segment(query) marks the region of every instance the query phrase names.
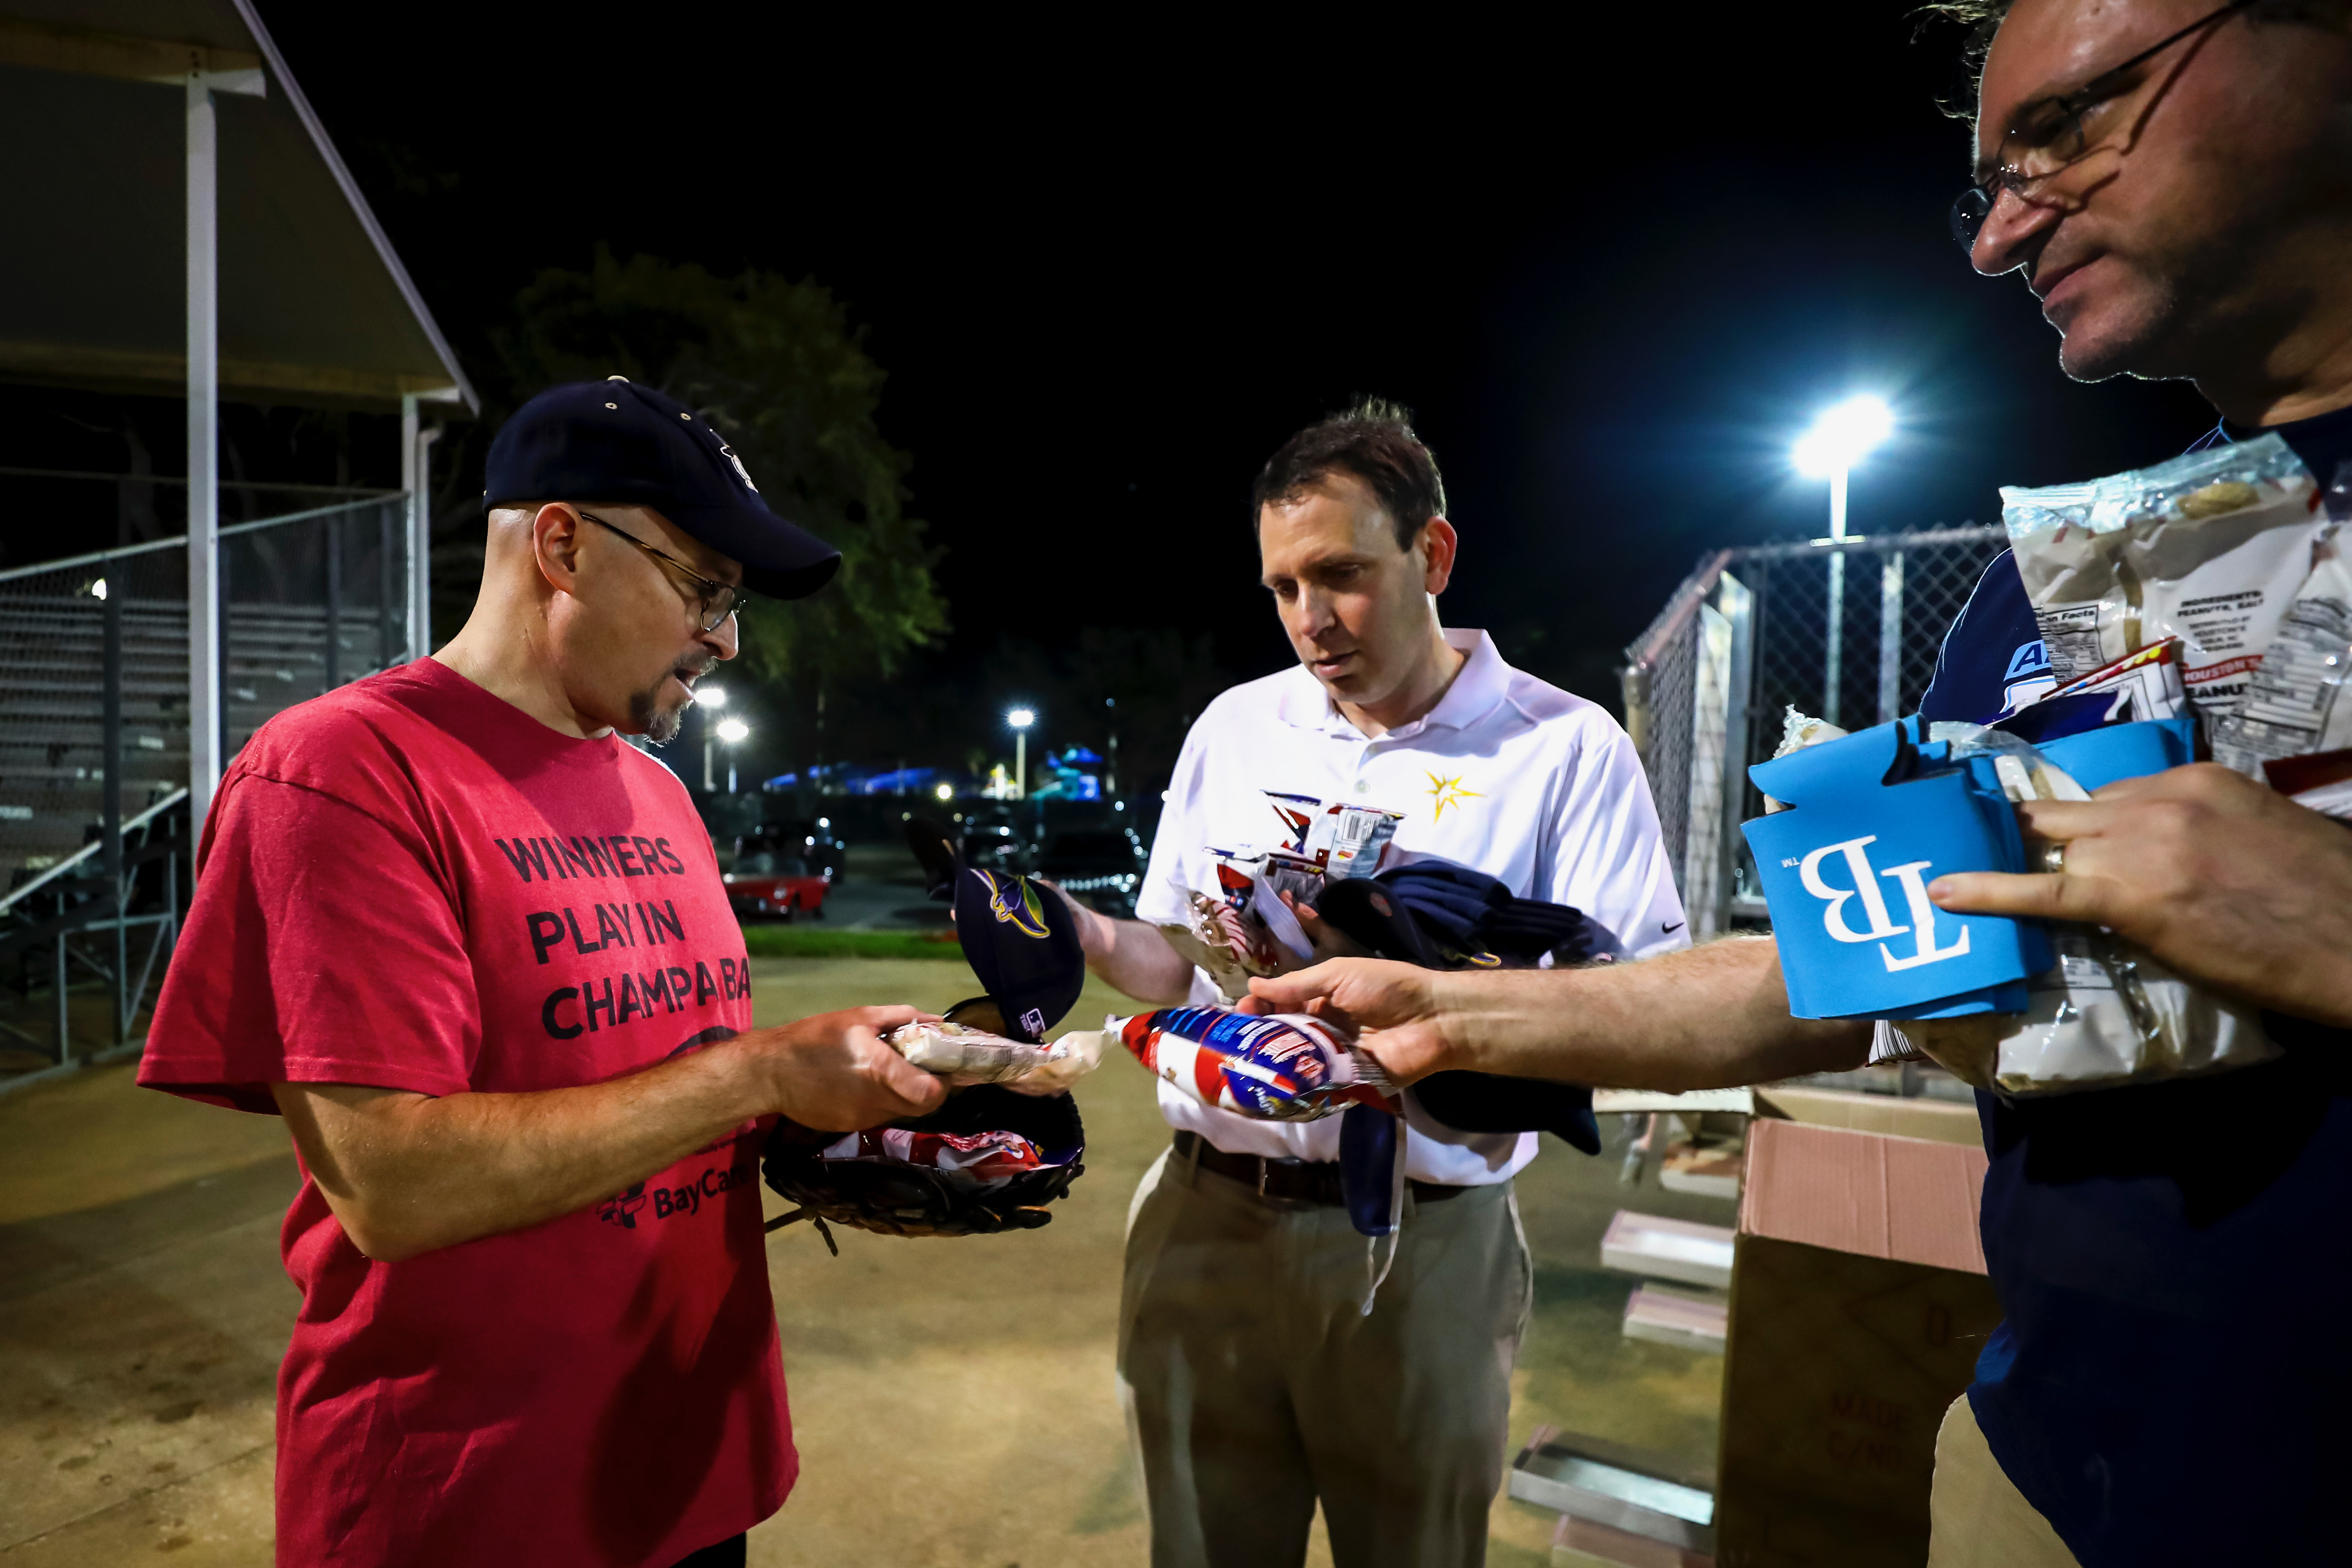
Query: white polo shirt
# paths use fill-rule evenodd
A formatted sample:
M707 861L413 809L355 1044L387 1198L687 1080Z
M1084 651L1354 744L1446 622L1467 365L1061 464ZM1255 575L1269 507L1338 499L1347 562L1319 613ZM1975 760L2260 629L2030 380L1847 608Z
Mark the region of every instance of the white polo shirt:
M1484 631L1449 630L1446 640L1469 658L1431 713L1374 740L1355 729L1302 666L1225 691L1193 724L1176 765L1136 910L1150 923L1184 923L1189 892L1217 889L1213 849L1276 845L1281 827L1263 792L1273 791L1381 807L1402 815L1385 866L1438 858L1494 876L1518 896L1573 906L1601 922L1637 958L1687 945L1685 917L1662 844L1655 807L1631 740L1603 709L1508 667ZM1429 1182L1467 1186L1504 1181L1535 1157L1538 1135L1460 1133L1431 1121L1408 1095L1407 1175ZM1259 1121L1201 1105L1162 1082L1159 1100L1166 1121L1230 1152L1328 1162L1338 1159L1339 1117L1291 1125ZM1221 1000L1206 973L1195 971L1193 1000Z

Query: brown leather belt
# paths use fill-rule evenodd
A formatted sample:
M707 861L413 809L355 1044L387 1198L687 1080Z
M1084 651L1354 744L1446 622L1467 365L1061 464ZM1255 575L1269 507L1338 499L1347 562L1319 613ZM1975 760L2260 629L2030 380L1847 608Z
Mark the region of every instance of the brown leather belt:
M1190 1131L1177 1131L1173 1142L1174 1159L1250 1186L1258 1197L1272 1205L1299 1206L1342 1206L1345 1203L1339 1163L1330 1162L1307 1162L1232 1153L1219 1149ZM1441 1202L1474 1190L1467 1186L1409 1180L1408 1186L1420 1203Z

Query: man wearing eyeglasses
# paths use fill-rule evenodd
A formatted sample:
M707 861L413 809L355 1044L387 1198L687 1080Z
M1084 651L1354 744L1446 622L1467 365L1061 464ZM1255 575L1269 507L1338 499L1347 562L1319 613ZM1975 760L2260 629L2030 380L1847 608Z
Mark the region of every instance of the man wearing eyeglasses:
M2283 1059L2218 1077L2021 1101L1979 1096L1990 1161L1980 1219L1985 1254L2007 1315L1937 1440L1930 1568L2054 1568L2334 1561L2342 1549L2335 1491L2351 1450L2352 1363L2336 1343L2352 1289L2352 832L2210 763L2107 787L2090 803L2032 802L2020 811L2047 851L2044 873L1945 877L1928 889L1942 908L2095 921L2144 945L2174 971L2262 1005ZM1952 228L1980 273L2021 272L2062 340L2062 365L2084 382L2122 374L2191 380L2224 416L2207 444L2276 431L2326 485L2352 459L2352 4L2252 0L2215 8L2191 0L1999 0L1949 7L1994 26L1979 87L1975 181L1953 206ZM1322 1005L1379 1030L1367 1044L1400 1080L1449 1068L1681 1090L1860 1066L1871 1052L1867 1026L1790 1018L1772 941L1748 937L1609 970L1452 975L1347 959L1253 985L1265 1006ZM1951 630L1921 710L1929 720L1989 721L2011 702L2004 679L2041 642L2021 580L2004 555Z
M618 379L552 388L516 412L488 453L484 581L467 625L440 651L286 711L256 733L221 782L202 843L194 902L153 1019L140 1081L202 1100L286 1118L304 1177L281 1234L286 1268L304 1294L278 1393L277 1560L285 1564L741 1564L747 1529L779 1508L797 1472L765 1264L758 1155L772 1117L845 1131L929 1110L942 1091L877 1039L914 1010L877 1006L753 1029L748 963L705 833L677 778L620 737L672 738L698 677L736 653L740 595L802 597L829 581L838 554L769 510L717 431L675 399Z

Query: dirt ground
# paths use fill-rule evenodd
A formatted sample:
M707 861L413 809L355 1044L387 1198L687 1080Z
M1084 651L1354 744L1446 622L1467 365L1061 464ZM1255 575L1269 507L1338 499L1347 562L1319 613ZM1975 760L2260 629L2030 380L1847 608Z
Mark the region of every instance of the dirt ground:
M136 1089L127 1068L113 1066L0 1097L0 1558L26 1568L93 1568L164 1557L178 1568L269 1562L272 1380L297 1302L277 1258L278 1226L296 1178L277 1120L217 1110ZM784 1510L752 1532L751 1562L765 1568L874 1563L901 1568L1079 1568L1142 1563L1142 1517L1113 1386L1112 1358L1121 1231L1135 1181L1167 1142L1145 1075L1114 1059L1078 1091L1089 1131L1088 1173L1043 1231L986 1240L906 1241L844 1232L839 1259L804 1226L772 1237L770 1260L804 1472ZM1538 1271L1538 1315L1516 1376L1512 1442L1546 1422L1705 1465L1712 1459L1720 1359L1621 1337L1617 1321L1633 1281L1599 1268L1599 1237L1618 1206L1728 1224L1729 1204L1617 1186L1613 1154L1591 1161L1551 1142L1519 1187ZM951 961L754 960L756 1013L763 1024L855 1003L902 1000L939 1007L977 988ZM1490 1561L1504 1568L1550 1562L1552 1514L1498 1498ZM1089 988L1071 1021L1124 1009L1113 994Z

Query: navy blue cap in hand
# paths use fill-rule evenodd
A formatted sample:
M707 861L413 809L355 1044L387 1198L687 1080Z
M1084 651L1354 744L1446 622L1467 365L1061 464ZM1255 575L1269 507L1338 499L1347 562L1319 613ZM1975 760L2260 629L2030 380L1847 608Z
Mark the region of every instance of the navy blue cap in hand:
M693 538L742 565L744 586L772 598L791 599L813 594L834 577L841 554L823 540L780 517L765 504L741 462L706 419L668 395L615 376L606 381L562 384L540 393L509 418L493 441L487 461L485 510L517 503L556 501L635 505L654 509Z
M957 874L952 913L961 951L998 1011L1002 1035L1037 1044L1075 1005L1087 974L1075 918L1060 895L1021 876L965 867Z

